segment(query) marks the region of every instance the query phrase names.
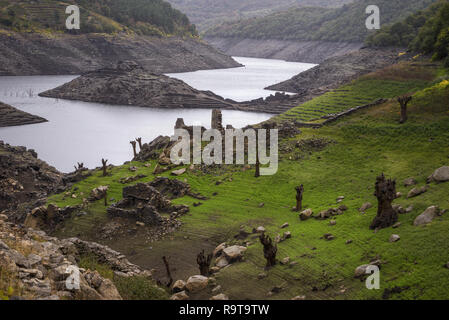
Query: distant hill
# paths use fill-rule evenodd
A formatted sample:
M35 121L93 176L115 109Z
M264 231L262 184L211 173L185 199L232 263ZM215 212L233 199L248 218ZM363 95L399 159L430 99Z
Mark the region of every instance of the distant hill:
M371 35L366 40L366 45L374 47L384 47L400 45L415 51L427 54L432 54L435 60L445 59L445 65L449 67L449 0L441 0L424 10L422 10L409 16L403 20L386 27Z
M367 6L373 4L372 0L359 0L339 8L295 8L261 17L242 19L237 22L225 22L207 31L205 37L258 39L298 40L305 41L315 40L330 41L363 42L366 37L374 31L368 31L365 25L366 15L365 10ZM410 14L427 7L437 0L379 0L375 2L381 9L381 24L387 24L402 20Z
M285 10L291 7L302 6L331 7L339 7L343 5L357 0L167 0L176 8L187 14L189 18L198 28L202 32L225 21L235 21L244 18L264 16L274 12Z
M0 0L0 28L20 32L61 32L82 34L87 33L111 33L124 32L155 36L176 35L187 36L197 36L196 28L183 13L171 7L169 3L162 0L74 0L58 1L54 0L24 1ZM64 9L71 4L75 4L80 7L81 17L81 30L68 30L64 27L67 16Z

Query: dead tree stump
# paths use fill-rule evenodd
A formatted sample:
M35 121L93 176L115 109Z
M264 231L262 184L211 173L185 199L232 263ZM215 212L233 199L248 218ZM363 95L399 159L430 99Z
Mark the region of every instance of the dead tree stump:
M256 156L255 171L255 176L256 178L260 177L260 164L258 156Z
M170 269L169 264L169 259L170 257L163 256L162 258L165 266L168 279L169 280L166 286L169 287L170 287L173 282L173 278L172 278Z
M107 161L109 160L102 159L102 164L103 176L107 176Z
M77 166L74 166L75 170L75 172L76 172L80 171L84 169L84 163L81 163L77 162Z
M396 181L389 179L387 180L383 174L377 177L375 187L375 191L374 195L378 198L378 207L377 214L370 226L370 229L379 229L386 228L392 225L397 222L398 218L397 212L393 209L392 204L393 201L396 197Z
M400 105L401 111L401 117L400 122L401 124L406 122L408 118L407 113L407 105L412 99L412 97L410 96L401 96L397 98L397 99Z
M140 137L135 139L137 142L139 146L139 150L142 150L142 138Z
M197 256L197 263L199 266L201 276L202 275L208 277L210 274L210 267L212 259L213 254L208 254L206 257L205 253L204 248Z
M137 155L136 148L136 141L130 141L131 146L132 145L134 157L138 156Z
M301 184L302 185L298 186L295 188L296 192L296 206L295 210L297 211L301 211L302 209L302 204L304 189L303 185Z
M259 238L262 245L263 245L264 257L267 259L266 268L270 268L276 264L277 245L273 245L273 241L272 240L269 236L262 233Z

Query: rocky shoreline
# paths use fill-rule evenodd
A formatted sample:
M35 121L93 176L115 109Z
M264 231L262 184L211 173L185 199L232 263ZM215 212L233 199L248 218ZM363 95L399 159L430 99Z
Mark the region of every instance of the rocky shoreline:
M17 109L9 105L0 102L0 127L16 126L21 125L34 124L38 123L47 122L48 120L38 116L30 114L26 112Z
M363 45L362 43L354 42L309 41L282 40L274 39L252 39L232 38L210 37L205 36L205 40L213 46L231 56L239 56L260 58L285 60L287 61L318 64L330 58L343 55L359 50Z
M122 60L135 60L148 71L158 73L166 73L185 72L208 69L240 67L241 65L231 58L199 39L172 37L163 38L120 34L115 35L95 34L73 35L52 34L48 36L34 33L20 33L7 31L0 33L0 76L23 75L57 75L80 74L108 66Z

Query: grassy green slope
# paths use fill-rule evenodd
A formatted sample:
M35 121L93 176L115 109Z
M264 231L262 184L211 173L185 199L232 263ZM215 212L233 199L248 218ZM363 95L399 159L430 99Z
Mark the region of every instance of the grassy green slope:
M298 8L272 14L264 17L245 19L235 22L225 22L212 28L206 32L206 36L249 38L254 39L310 40L345 41L363 41L371 32L366 28L365 23L367 16L365 12L367 6L373 4L370 0L360 0L336 9L308 8ZM427 7L437 0L381 0L376 2L380 9L382 26L405 18L411 13Z
M381 299L385 289L403 287L403 291L389 297L396 299L449 299L449 293L445 284L449 278L449 271L442 266L449 261L449 214L444 215L425 227L414 227L412 223L416 216L433 204L448 209L448 184L430 184L428 192L413 199L399 198L394 202L405 206L414 205L413 212L398 217L402 225L397 229L387 228L375 233L367 228L377 212L375 206L362 215L357 209L366 201L377 203L373 195L375 178L382 172L398 181L397 189L405 195L410 190L401 184L404 179L415 176L419 186L424 185L427 177L437 168L449 163L449 81L438 79L427 83L428 88L416 92L409 108L409 121L403 125L398 124L399 108L394 100L378 106L362 110L319 129L304 128L299 136L281 142L281 160L277 175L254 178L253 170L229 169L210 174L190 171L184 175L194 190L211 198L200 207L191 207L191 213L182 218L183 227L168 239L151 244L154 250L147 250L150 244L129 242L115 245L142 251L138 261L150 266L164 254L175 256L180 253L187 261L176 265L176 269L187 268L185 273L176 273L180 277L196 273L195 256L201 246L212 247L222 241L237 242L233 237L243 225L249 233L255 226L264 225L272 237L287 230L292 232L292 238L279 244L278 259L289 257L298 264L291 266L277 265L269 271L266 279L258 280L257 275L262 272L265 264L261 246L253 234L246 240L252 243L245 254L245 262L236 263L217 274L217 281L231 298L250 299L288 299L297 295L305 295L309 299ZM299 221L297 213L290 211L295 202L294 186L305 184L304 206L316 212L337 206L336 197L343 195L349 210L336 218L337 224L330 227L329 220L321 221L315 220ZM375 258L384 260L381 271L381 290L367 290L363 282L353 278L354 268ZM131 175L126 166L113 169L114 176L104 179L97 175L77 184L78 192L87 193L99 184L108 184L111 188L110 196L119 199L122 186L116 182L120 177ZM88 215L66 225L66 236L73 232L84 232L93 226ZM310 140L331 142L324 148L295 149L296 141L302 141L305 146ZM80 197L76 199L57 194L50 201L62 205L79 203ZM410 82L427 78L429 73L437 77L442 73L434 68L429 71L418 73ZM99 202L93 206L94 216L104 220L104 206ZM280 285L285 289L270 298L266 294L274 286ZM387 242L392 233L401 235L401 240L396 243ZM196 200L186 197L174 201L180 203L193 204ZM414 85L394 92L400 94L416 90ZM336 238L331 241L320 239L326 233L332 233ZM142 174L152 171L137 163ZM285 229L279 229L285 221L291 225ZM345 244L348 239L354 240L351 244ZM381 77L381 72L370 77ZM151 175L142 181L153 179ZM216 186L218 180L224 182Z

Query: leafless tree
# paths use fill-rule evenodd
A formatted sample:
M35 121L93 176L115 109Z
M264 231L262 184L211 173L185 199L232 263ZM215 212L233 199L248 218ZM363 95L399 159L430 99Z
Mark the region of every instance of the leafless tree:
M136 148L136 141L130 141L131 146L132 145L134 157L138 156L137 155Z
M378 198L378 207L377 214L370 226L370 229L379 229L386 228L392 225L397 222L398 218L397 212L393 209L392 204L393 201L396 197L396 182L393 180L385 178L384 174L377 177L375 187L375 191L374 195Z
M296 211L298 211L302 210L302 201L303 199L304 187L302 183L299 187L298 185L295 189L296 191Z
M400 105L401 111L401 117L400 122L401 124L406 122L408 118L407 113L407 105L412 99L412 97L410 96L401 96L397 98L397 99Z
M135 139L137 142L139 146L139 150L142 150L142 138L140 137Z
M102 164L103 176L107 176L107 161L109 160L102 159Z
M206 256L205 253L204 248L197 256L197 264L199 265L200 273L201 275L205 276L209 276L210 274L210 267L212 259L212 253L211 253Z
M163 256L162 258L166 269L167 276L169 280L167 284L167 287L170 287L173 282L173 279L170 271L169 262L170 257Z
M276 263L277 246L275 243L273 246L273 242L272 240L269 236L262 233L259 238L261 243L263 246L264 256L267 261L266 266L266 268L269 268L275 265Z

